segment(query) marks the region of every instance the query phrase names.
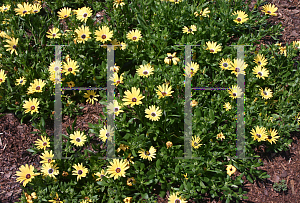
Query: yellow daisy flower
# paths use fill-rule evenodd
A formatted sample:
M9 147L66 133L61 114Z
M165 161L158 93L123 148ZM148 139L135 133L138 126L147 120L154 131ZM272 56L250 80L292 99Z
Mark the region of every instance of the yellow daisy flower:
M76 170L72 171L72 175L77 175L77 181L81 179L81 177L86 177L87 172L88 174L88 169L84 167L82 163L79 164L79 163L76 165L77 164L73 165L73 169L74 167L75 169Z
M16 83L14 84L19 85L25 85L26 81L27 80L23 77L22 77L18 79L16 79ZM0 72L0 85L1 83L1 70Z
M40 158L43 160L39 162L42 164L49 163L51 164L55 162L55 160L53 160L54 154L53 154L51 149L50 154L49 152L45 150L40 157ZM43 147L45 143L46 145L46 142L44 142L43 145ZM50 148L50 145L49 146Z
M98 31L97 29L95 33L96 37L96 41L101 41L103 43L107 41L110 41L113 35L113 31L110 31L109 28L110 27L104 26L100 29L100 27Z
M119 149L118 147L117 152L120 152L122 149L125 153L126 149L129 149L129 146L122 144L120 144Z
M196 12L194 12L195 17L196 17L200 16L200 20L202 17L207 17L210 12L209 8L205 8L203 11L202 8L198 14L197 10Z
M114 177L114 180L118 179L120 177L125 177L125 172L129 167L130 166L126 166L126 161L118 159L113 159L113 161L108 163L112 166L108 166L107 172L110 174L110 178Z
M197 27L195 25L191 25L190 28L189 28L185 26L184 26L182 30L184 34L185 33L190 34L190 33L194 34L194 31L197 31Z
M275 6L275 5L269 3L269 4L263 6L262 8L262 12L264 12L266 14L274 16L278 16L277 15L275 12L279 9L276 7Z
M191 106L194 107L198 105L198 102L196 100L192 100L191 102Z
M272 129L268 130L269 135L266 135L268 136L264 139L267 141L271 143L271 145L273 141L276 145L276 142L280 136L275 136L278 134L276 129L274 129L270 130Z
M146 108L145 112L147 115L145 117L150 119L152 121L157 121L159 120L162 113L161 109L160 111L158 106L156 109L154 105L153 105L151 106L147 109Z
M175 91L171 91L172 87L171 85L170 88L168 84L164 84L161 86L162 85L158 86L158 90L156 90L156 92L159 97L160 98L158 99L163 98L167 96L173 96L170 94L174 92Z
M30 12L32 9L32 5L27 2L25 3L24 1L22 6L22 4L17 4L17 7L19 7L14 9L16 13L16 15L19 15L23 17L27 14L30 14Z
M102 177L104 177L105 176L106 178L107 172L102 169L100 174L99 172L93 174L93 178L95 174L97 176L99 177L95 179L97 180L95 181L102 181Z
M260 89L261 97L262 95L263 99L270 99L272 97L272 93L271 88L270 90L267 86L264 91L261 87Z
M231 62L230 67L228 70L232 70L231 74L232 73L234 74L238 77L239 74L245 75L246 73L245 74L245 69L246 69L248 65L246 63L239 59L234 59L234 62Z
M243 11L237 11L232 14L233 15L238 15L236 19L232 20L235 22L239 24L241 24L247 21L248 19L247 17L249 16Z
M295 118L299 125L300 125L300 114L299 112L297 117L296 115Z
M68 87L73 88L71 87L75 87L75 83L72 81L68 82L67 83Z
M139 105L143 103L141 101L145 96L140 95L140 88L136 89L136 87L132 87L132 91L130 92L128 89L125 93L125 98L122 99L123 102L124 100L124 105L131 105L132 108L135 105Z
M4 70L0 70L0 85L5 82L6 78L6 75Z
M139 76L144 77L149 77L149 75L153 74L154 69L151 67L150 63L149 63L145 65L140 65L140 69L139 67L136 71L137 72Z
M39 108L38 104L39 106L39 101L37 101L37 98L34 98L32 101L31 98L29 98L29 101L25 101L25 104L23 104L23 108L27 109L25 110L25 114L26 113L30 112L31 114L31 116L34 112L39 113L38 108Z
M125 197L123 201L125 202L123 203L131 203L132 201L132 197L127 197L126 198Z
M132 178L128 178L127 181L127 185L130 186L137 184L136 183L136 181L134 177L130 177Z
M124 106L118 104L118 101L116 100L114 100L113 103L111 103L109 104L107 110L108 108L108 114L109 112L111 115L111 112L112 114L111 109L114 109L114 111L113 111L116 116L118 116L121 112L125 112L124 111L120 109Z
M171 194L168 199L168 203L187 203L187 201L184 201L186 200L182 198L179 194L179 192L174 192L176 193Z
M263 54L259 54L254 58L254 62L259 66L263 66L262 67L268 64L267 60L264 56Z
M21 170L16 172L16 176L20 176L16 179L16 181L21 183L23 180L23 186L26 187L27 183L31 182L34 177L38 175L40 175L40 173L34 173L34 168L35 170L34 166L26 164L25 166L23 165L18 169Z
M221 139L221 142L224 138L225 140L225 137L222 132L218 134L217 135L216 139Z
M83 20L86 24L87 19L92 15L92 11L91 8L87 7L83 7L83 8L78 9L76 13L77 16L76 16L78 20L82 21L83 23Z
M9 45L4 45L4 47L8 47L8 49L6 49L6 51L10 51L12 55L14 52L17 56L18 54L16 50L19 38L18 40L18 38L16 39L12 37L12 38L6 40L5 42L9 43L7 44Z
M7 4L9 5L2 5L4 6L0 7L0 11L1 13L6 12L10 9L11 5Z
M229 90L227 90L230 95L230 97L234 99L239 98L241 98L241 96L243 93L241 88L236 85L235 86L231 86L233 87Z
M255 76L260 79L260 78L265 79L265 77L268 77L269 73L270 72L266 69L260 66L256 66L253 70L253 73L257 75Z
M98 101L99 100L95 97L99 97L100 96L95 94L97 93L93 90L89 91L91 90L87 90L87 93L84 93L84 98L87 98L86 102L92 103L94 106L94 101Z
M77 146L83 146L86 141L87 138L85 134L84 136L84 133L79 131L75 131L74 134L70 134L70 138L71 140L70 142Z
M187 65L189 68L190 66L191 76L193 77L199 69L199 64L198 64L195 62L191 62L192 65L188 64ZM185 69L184 67L184 71L185 73ZM186 75L184 74L183 74L184 76Z
M35 141L37 148L40 149L46 150L46 147L50 147L50 139L45 136L41 136L42 140L41 139L37 139L37 141Z
M150 151L146 151L143 149L142 149L137 152L141 154L139 156L144 159L149 159L147 160L152 161L152 158L155 158L156 153L155 155L156 150L152 145L149 150Z
M181 60L178 58L174 56L176 56L176 52L172 53L174 54L168 53L167 52L167 56L164 60L165 63L169 65L171 65L172 61L174 65L177 65L177 61L178 62Z
M300 49L300 41L293 41L293 45L296 49Z
M227 165L226 171L227 169L227 174L230 176L236 172L236 168L232 165Z
M167 149L173 146L173 143L171 141L167 141L169 142L166 142Z
M69 17L70 15L71 17L71 10L72 12L71 8L65 7L61 9L59 9L61 10L57 12L60 19L65 19Z
M40 4L33 4L32 7L32 11L31 9L30 13L33 14L39 13L42 8Z
M210 42L206 42L207 48L205 49L211 51L209 52L215 54L216 53L220 51L221 51L222 47L219 45L217 45L217 42L212 42L208 41Z
M55 166L57 166L55 163L55 165L48 163L46 163L42 165L42 167L41 171L45 177L46 176L52 177L56 179L55 175L58 175L59 174L59 170L56 169L60 168Z
M280 54L284 54L282 55L287 56L287 54L286 47L279 47L280 51Z
M28 93L26 94L32 94L36 92L39 93L44 91L42 90L43 88L46 84L43 80L39 79L35 79L33 83L30 83L30 87L28 89Z
M106 141L109 137L110 141L111 139L114 135L114 130L110 127L112 126L108 126L107 129L105 125L100 131L99 139L100 138L103 142L107 142ZM109 131L110 133L110 134L108 133Z
M61 34L59 33L59 29L57 28L53 28L51 29L47 32L48 36L47 34L46 37L51 39L55 38L56 39L60 38Z
M191 146L196 149L197 149L201 146L203 145L199 143L201 142L200 137L196 136L193 136L192 139L191 141L190 139Z
M168 1L176 4L178 4L180 2L182 2L182 0L170 0Z
M80 28L75 30L76 35L77 37L76 36L76 41L79 43L84 43L90 39L90 36L91 32L89 31L89 27L87 26L82 25Z
M133 30L126 34L127 39L134 41L139 41L139 40L142 36L141 35L141 31L137 30Z
M118 6L122 6L121 7L126 4L122 1L124 0L114 0L113 6L116 8L118 8Z
M131 156L131 153L129 153L126 159L126 162L129 167L131 162L131 164L133 164L135 163L131 160L135 157Z
M122 83L123 85L124 81L123 83L123 77L124 73L121 74L120 77L118 75L116 71L113 76L114 77L109 78L111 79L109 80L114 82L113 85L117 86Z
M225 103L223 107L227 110L225 111L229 111L231 108L232 110L232 108L229 102Z
M257 140L259 142L264 141L267 137L267 135L265 127L261 127L261 128L258 126L257 125L255 131L253 128L250 133L253 135L253 137L252 135L254 141Z
M222 58L222 59L219 63L220 68L223 70L228 70L231 66L230 67L231 61L228 57L227 59Z
M78 66L76 61L72 60L69 60L65 63L64 61L63 67L63 71L66 75L71 74L76 75L75 71L76 72L78 72L80 71L76 69L80 67Z

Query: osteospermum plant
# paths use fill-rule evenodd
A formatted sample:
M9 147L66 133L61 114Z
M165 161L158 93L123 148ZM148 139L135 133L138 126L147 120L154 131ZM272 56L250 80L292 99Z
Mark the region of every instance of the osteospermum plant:
M4 23L0 27L0 37L3 47L0 51L0 112L14 112L22 122L31 121L39 132L35 132L36 140L28 151L40 155L41 163L36 167L23 164L15 175L23 190L20 202L32 201L65 202L155 202L157 195L171 202L185 202L189 199L200 200L205 193L229 202L244 199L246 192L241 189L244 175L250 182L257 178L263 179L270 176L256 168L262 165L253 149L262 144L267 147L267 152L276 152L288 149L291 140L288 134L299 127L299 72L294 66L293 58L299 53L299 42L280 44L276 38L282 29L279 25L267 25L267 19L277 15L278 5L268 4L261 6L264 1L258 0L252 9L243 1L217 1L212 2L176 1L135 1L115 0L100 2L89 0L85 2L71 2L63 0L55 4L48 1L17 2L0 5ZM54 101L57 88L61 91L62 116L75 116L74 124L66 128L67 133L62 135L61 153L56 150L54 136L46 132L46 123L55 118ZM246 156L254 158L250 161L236 158L236 145L237 101L244 101ZM103 111L97 124L89 124L89 130L76 129L76 117L81 114L79 103L91 105L102 104ZM192 123L191 133L186 133L185 108L188 103L193 117L188 123ZM272 35L277 43L258 47L259 39ZM105 88L109 84L115 87L113 101L108 101ZM185 47L176 45L199 45L191 47L191 64L187 63ZM185 92L187 76L191 81L191 97L186 98ZM243 59L237 52L236 45L245 45ZM109 68L107 57L113 50L114 60ZM236 79L245 78L245 86L239 86ZM114 125L105 120L111 114ZM215 88L204 92L203 88ZM108 67L112 74L108 78ZM259 29L264 24L264 30Z

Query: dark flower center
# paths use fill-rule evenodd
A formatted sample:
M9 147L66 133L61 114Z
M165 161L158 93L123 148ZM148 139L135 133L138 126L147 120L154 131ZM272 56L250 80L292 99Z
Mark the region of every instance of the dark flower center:
M157 115L155 113L151 113L151 116L154 117Z
M63 172L62 176L63 175L64 176L68 176L68 173L64 171Z
M166 92L162 92L162 94L164 97L167 93Z
M44 141L43 146L46 146L47 144L47 142L45 142Z
M82 170L78 170L78 175L80 175L84 172Z
M16 45L13 45L13 48L16 49Z
M57 34L53 33L52 36L55 37L56 35Z
M84 13L83 16L85 19L87 17L87 13Z
M262 92L266 95L269 94L265 91Z
M215 50L214 49L210 49L210 51L212 54Z
M180 201L181 200L177 199L176 198L175 203L180 203Z
M145 155L149 156L150 154L148 150L147 152L146 150Z
M168 56L168 59L172 59L174 57L172 56Z
M223 67L228 67L228 64L227 63L223 63Z
M143 74L146 75L148 74L148 71L144 71Z
M115 108L115 112L118 112L119 109L117 108Z
M268 11L266 12L270 14L271 12L272 11Z
M120 173L121 171L120 167L119 169L118 167L116 170L117 173Z
M237 22L238 20L240 23L241 19L242 18L237 18Z
M37 85L36 90L40 90L40 86L38 86Z
M231 168L228 170L232 171L234 169Z
M258 64L261 65L261 63L262 62L258 61Z
M193 32L192 31L191 27L190 29L188 29L189 32Z
M196 142L193 143L195 144L193 145L198 146L198 143Z
M269 138L271 141L272 137L273 136L268 136L268 140Z
M50 174L54 173L53 172L53 169L49 169L48 172Z
M115 83L120 84L120 80L119 80Z
M68 68L68 72L69 70L71 73L72 69L73 68Z
M136 98L132 98L132 102L136 102L138 100Z
M30 179L31 177L30 173L29 175L28 173L26 176L26 179Z
M69 16L68 15L64 15L65 18Z
M136 40L138 38L134 36L134 37L131 38L134 40Z
M57 67L55 67L55 71L58 71L60 69Z
M102 39L106 39L106 35L102 35Z
M258 72L258 75L262 76L262 73L260 72Z
M105 176L106 175L102 175L102 173L100 176L101 178Z
M83 39L87 38L86 37L86 35L84 34L80 37Z
M233 93L233 96L236 96L236 93Z
M76 138L76 141L79 142L81 141L80 138Z
M2 80L4 79L0 78L0 82L4 81Z
M31 110L34 110L35 108L35 106L31 106Z
M90 95L90 99L93 99L94 96L92 95Z
M51 163L52 159L48 159L48 163Z
M257 137L261 138L261 135L260 134L256 134L257 136Z
M23 14L27 13L26 9L25 11L24 9Z
M23 80L20 80L20 83L23 83ZM1 78L1 80L2 80L2 79Z
M235 68L236 73L237 72L240 72L240 68L236 67L238 68Z

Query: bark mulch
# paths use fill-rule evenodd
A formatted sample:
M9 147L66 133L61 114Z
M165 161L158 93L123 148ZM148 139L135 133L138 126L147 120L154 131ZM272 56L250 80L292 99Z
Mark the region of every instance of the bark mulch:
M298 131L290 133L294 140L288 151L279 153L264 153L265 147L256 150L257 154L261 155L264 165L258 168L267 172L271 177L265 180L256 180L253 185L245 179L243 190L247 191L248 200L244 200L241 202L249 203L264 202L268 203L289 202L300 202L300 195L299 191L300 183L300 145L297 144L300 139L300 127ZM9 203L19 201L21 193L20 183L16 182L16 178L15 174L21 165L28 164L38 168L40 164L39 155L32 156L26 149L31 148L35 141L41 137L30 133L35 130L32 126L30 122L21 124L18 119L12 114L2 113L0 116L0 203ZM284 30L282 34L279 38L279 42L283 44L296 40L300 40L300 2L295 0L267 0L267 2L274 4L279 8L277 12L279 15L268 20L270 24L276 24L280 22L283 24ZM99 115L102 111L101 105L97 103L94 106L90 104L80 104L86 108L80 110L85 114L78 117L77 122L76 129L84 131L88 130L88 123L98 124ZM283 193L278 193L272 188L273 183L277 182L282 179L286 180L288 188L287 192ZM74 119L67 116L63 117L63 133L66 134L66 127L72 125ZM206 194L201 202L210 202L212 203L223 202L218 199L209 198ZM49 135L53 134L53 122L47 121L46 131ZM271 37L266 37L261 40L261 44L277 43ZM167 198L162 198L158 197L159 202L167 202ZM252 5L257 1L251 0ZM190 199L189 202L196 202ZM168 190L167 195L170 195ZM299 56L296 58L299 60Z

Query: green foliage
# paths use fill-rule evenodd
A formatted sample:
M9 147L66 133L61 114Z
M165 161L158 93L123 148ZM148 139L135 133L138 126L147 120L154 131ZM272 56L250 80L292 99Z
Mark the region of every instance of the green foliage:
M283 192L287 190L287 186L284 179L283 178L280 182L276 183L273 184L273 189L278 192L282 192L283 190Z
M115 95L122 111L114 119L114 143L115 157L130 161L124 177L115 180L107 174L101 178L95 174L107 170L111 162L107 157L108 143L98 138L103 135L108 109L106 92L102 90L97 91L98 103L105 105L98 124L89 124L89 130L83 133L87 136L83 146L75 146L69 135L77 133L75 127L81 107L78 105L89 101L84 96L85 90L62 90L62 116L68 115L76 118L72 126L67 126L67 135L63 135L62 150L62 159L54 159L60 171L55 180L50 177L36 176L23 189L28 195L35 191L38 198L33 202L45 202L53 199L56 194L65 202L81 202L88 196L93 202L124 202L124 198L131 197L133 202L157 202L156 194L165 197L168 190L172 193L179 192L182 198L200 200L205 193L229 202L248 198L242 190L243 181L242 176L251 181L268 178L268 174L257 169L262 163L255 154L254 148L263 144L267 146L267 152L276 152L288 149L292 141L288 132L296 131L299 127L300 76L299 65L295 66L295 58L300 50L293 43L282 46L271 44L258 47L259 39L269 35L276 41L282 30L281 25L269 25L266 20L271 17L256 9L265 2L258 0L253 10L242 0L225 0L204 1L184 0L178 3L158 0L148 0L124 1L125 5L115 8L113 0L103 1L84 0L68 1L43 1L44 5L39 13L22 16L16 15L14 10L21 1L11 2L11 8L0 16L0 22L5 20L9 23L0 25L0 30L11 37L18 38L17 54L8 52L6 46L1 46L1 70L5 70L6 80L0 84L0 112L14 112L24 122L31 121L39 133L34 133L39 140L41 135L50 139L50 146L46 149L56 154L54 136L45 133L45 126L50 119L54 119L55 87L48 68L55 59L55 47L46 45L69 45L62 47L61 59L65 64L67 55L79 65L77 74L62 74L61 88L68 87L71 81L75 83L75 87L107 87L107 49L99 45L111 44L114 39L127 45L125 49L116 48L114 62L119 67L118 76L123 74L123 83L116 85ZM220 66L221 59L229 59L233 62L237 57L237 49L233 45L253 45L244 47L244 61L248 65L245 71L245 100L244 104L245 132L245 156L253 159L240 159L236 158L236 113L237 103L226 90L210 91L192 90L192 99L199 103L192 108L192 128L193 136L198 136L202 145L198 148L191 148L192 155L191 159L183 159L186 145L190 140L184 140L185 71L185 49L182 45L200 45L192 47L193 61L199 65L199 70L192 76L191 87L217 87L230 88L238 83L233 70L223 70ZM267 130L276 129L278 137L274 143L267 140L253 140L253 132L258 127L263 127ZM123 105L126 91L131 91L132 86L138 88L143 97L142 104L133 106ZM252 71L258 65L255 61L258 54L262 54L269 62L264 66L270 74L263 79ZM112 39L104 43L95 40L96 31L106 24L113 33ZM91 38L84 43L76 42L75 30L84 25L89 27ZM77 19L74 10L85 6L91 8L92 14L85 23ZM146 117L145 110L154 104L162 111L158 121L153 121ZM24 102L37 97L39 103L39 112L25 113ZM149 64L153 65L154 73L148 77L142 77L135 73L139 66ZM73 174L74 164L82 163L88 170L87 175L79 180ZM163 83L169 83L173 92L170 96L159 98L156 91ZM28 93L28 89L35 79L41 79L46 83L41 92ZM238 16L231 14L238 10L245 11L249 19L240 25L233 21ZM64 20L59 19L57 12L64 7L72 8L74 14ZM152 160L141 158L141 149L148 151L152 146L157 152ZM127 38L128 32L135 29L140 30L142 36L137 42ZM221 46L221 51L212 54L206 47L208 41L215 42ZM51 27L59 28L60 39L49 39L46 35ZM175 52L179 60L177 65L164 63L167 56ZM192 34L183 33L183 28L195 25L198 29ZM229 164L235 167L239 174L228 175L226 169ZM270 98L265 98L260 89L271 88L272 94ZM45 151L34 146L27 151L40 155ZM195 12L199 12L207 8L211 12L206 16L195 16ZM23 85L16 85L16 80L23 76L27 82ZM106 12L102 18L96 15L100 10ZM1 36L1 44L7 45L6 38ZM135 184L130 185L127 181L133 176ZM226 103L230 104L231 110L223 108ZM223 139L217 139L221 132L225 135ZM26 202L25 193L19 201ZM165 144L169 141L173 144L169 147ZM282 51L286 47L286 55Z

